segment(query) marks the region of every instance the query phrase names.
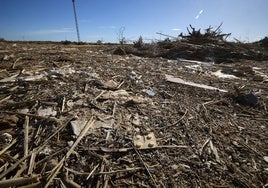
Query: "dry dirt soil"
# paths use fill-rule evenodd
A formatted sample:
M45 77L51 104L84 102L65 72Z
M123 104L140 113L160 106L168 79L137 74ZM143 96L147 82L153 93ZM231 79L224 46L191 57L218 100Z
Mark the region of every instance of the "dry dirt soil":
M267 61L247 59L236 59L232 62L216 64L210 61L188 61L182 58L174 59L167 59L160 57L139 57L132 54L117 55L113 53L117 46L107 45L65 45L58 43L40 43L0 42L0 187L17 187L21 186L36 187L237 187L241 188L254 187L264 187L268 185L268 70ZM167 79L168 75L183 79L186 83L176 83ZM211 86L217 89L204 89L203 85ZM193 81L194 86L186 85Z

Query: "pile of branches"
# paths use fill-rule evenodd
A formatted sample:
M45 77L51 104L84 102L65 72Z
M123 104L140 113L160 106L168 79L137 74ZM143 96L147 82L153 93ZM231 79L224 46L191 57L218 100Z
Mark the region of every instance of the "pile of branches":
M201 33L201 29L196 30L192 25L190 25L190 29L187 26L188 35L183 35L182 33L179 35L182 39L188 41L186 42L196 43L194 44L199 43L197 44L204 43L213 42L224 41L232 34L230 33L226 34L222 33L222 30L220 29L223 23L221 23L214 31L212 26L210 26L206 29L204 34ZM191 31L189 30L191 29Z

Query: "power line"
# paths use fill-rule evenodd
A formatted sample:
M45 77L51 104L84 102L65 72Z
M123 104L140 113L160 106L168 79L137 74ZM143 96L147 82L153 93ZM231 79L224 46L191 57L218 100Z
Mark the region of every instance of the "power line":
M79 44L80 41L80 37L78 25L77 17L75 5L75 0L72 0L74 13L76 27L78 42Z

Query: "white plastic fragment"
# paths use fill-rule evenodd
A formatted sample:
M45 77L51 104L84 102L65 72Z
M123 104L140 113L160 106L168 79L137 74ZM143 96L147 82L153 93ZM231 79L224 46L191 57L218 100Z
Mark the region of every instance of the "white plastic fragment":
M153 97L154 95L155 97L155 92L151 91L153 90L148 89L147 91L146 89L146 92L148 95Z
M153 132L152 132L148 134L143 136L141 135L135 135L133 138L134 145L139 149L144 149L153 148L157 147L157 145L155 136Z

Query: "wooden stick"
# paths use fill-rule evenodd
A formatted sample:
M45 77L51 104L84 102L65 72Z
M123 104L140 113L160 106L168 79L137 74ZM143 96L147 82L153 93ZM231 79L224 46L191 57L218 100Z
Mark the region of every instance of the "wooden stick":
M0 187L10 187L23 185L28 184L35 183L39 181L40 175L35 175L31 177L25 177L27 178L22 177L9 179L5 180L1 180L0 183Z
M69 156L73 153L74 149L85 135L92 126L94 125L95 121L93 118L93 116L87 123L83 130L81 132L79 136L75 142L67 153L66 155L66 159L70 157Z
M145 168L137 167L135 168L129 168L121 170L118 170L106 172L100 172L93 175L96 175L111 174L115 174L120 173L134 171L142 170Z
M29 154L26 156L25 156L19 160L5 171L1 174L0 175L0 179L1 179L7 175L7 174L11 172L15 169L17 168L17 166L30 156L31 156L31 153Z
M111 153L124 152L128 152L134 150L133 148L113 148L97 147L90 147L92 148L87 148L88 151L99 151L107 153ZM167 149L171 148L172 149L181 148L185 148L185 149L189 147L185 145L163 145L161 146L162 145L151 148L142 148L138 150L148 150L163 149L167 148ZM99 157L100 159L104 159L103 158L102 156L95 156L98 154L94 154L94 156ZM92 154L91 152L90 154Z
M26 159L31 156L34 151L30 152L27 156L25 156L19 160L9 168L1 174L0 175L0 179L2 179L4 177L9 173L15 169L20 163ZM41 151L41 150L48 142L48 141L52 138L60 131L65 127L67 126L69 122L73 119L73 117L71 118L67 121L68 122L64 124L60 127L50 136L49 137L49 138L44 141L42 145L40 145L37 149L36 147L35 152L37 152Z
M62 102L61 112L64 112L65 106L65 102L66 98L64 96Z
M60 187L63 188L67 188L67 187L63 182L61 178L56 178L54 179L60 182Z
M69 186L70 184L70 187L77 188L81 188L81 186L75 182L68 178L68 171L65 173L64 180Z
M58 172L59 172L62 167L65 160L69 158L69 157L74 151L74 149L85 135L88 131L94 124L95 120L94 121L93 116L87 123L83 130L81 132L79 136L75 142L70 149L62 159L57 166L53 167L55 168L53 169L51 174L48 178L45 186L43 187L47 188L52 181L56 176Z
M68 125L68 123L75 117L70 117L72 118L69 118L67 122L60 127L50 136L45 140L41 146L45 146L51 138L52 138L57 134L64 128Z
M17 112L5 111L0 111L0 113L4 113L18 115L33 117L33 118L45 120L57 122L59 121L58 119L51 117L47 117L39 116L34 114L24 113Z
M123 81L117 86L117 90L118 89L123 85L125 81Z
M183 118L184 120L184 118L186 115L188 111L189 110L186 110L183 116L177 121L170 126L174 126L177 125Z
M98 166L99 168L99 164L94 167L94 169L90 172L81 172L71 169L67 167L65 167L63 168L77 175L83 176L87 176L87 180L92 176L97 175L110 174L114 174L128 172L142 170L144 170L144 168L140 167L132 168L128 168L120 170L116 170L107 172L98 172L94 173Z
M155 186L156 187L158 187L156 183L149 170L147 166L143 160L140 154L135 147L133 147L139 158L146 170L149 175Z
M11 95L8 96L0 100L0 103L2 103L10 99L11 97Z
M96 170L99 166L99 164L97 164L89 174L86 179L87 181L91 176Z
M102 163L100 168L100 172L103 172L104 170L104 164ZM100 177L97 182L96 187L100 187Z
M63 158L62 159L57 166L55 166L53 170L52 171L52 172L48 178L46 183L44 187L46 188L49 187L49 186L52 181L56 176L57 174L60 170L63 165L63 163L65 159L65 157Z
M11 88L7 91L9 91L12 92L16 90L18 87L19 89L19 86L15 86Z
M115 101L114 103L112 116L115 117L116 108L117 104Z
M201 148L200 151L200 155L202 155L203 151L206 146L210 141L212 139L208 138L204 143Z
M17 139L14 139L11 143L0 151L0 156L5 153L5 152L17 142Z
M21 177L21 175L27 168L25 160L24 162L21 163L23 164L21 164L19 169L18 169L16 173L13 177L14 178Z
M211 140L209 141L210 147L214 155L217 162L220 163L220 160L216 147L215 148Z
M16 82L17 80L17 78L16 77L20 75L20 70L19 73L16 74L10 77L5 78L0 80L0 83L5 83L12 82Z
M32 153L29 166L28 171L28 175L32 175L33 170L35 162L36 154L36 152L32 152Z
M77 188L81 188L81 186L75 182L71 180L66 177L64 180L69 186L67 187L71 186L69 187Z
M40 182L36 182L38 183L34 183L27 185L18 187L21 188L38 188L43 187L41 185L43 184Z
M86 83L84 87L84 92L85 94L88 90L88 84Z
M36 161L36 166L47 161L56 155L60 153L68 147L66 147L61 149L60 150L55 152L55 153L52 154L37 162Z
M16 59L13 64L11 68L14 69L17 62L23 58L21 57L20 57Z
M25 122L23 126L24 130L24 156L27 156L28 154L28 140L29 126L29 118L27 115L25 118Z
M95 101L102 96L105 92L106 91L101 91L101 93L93 100Z
M0 172L4 171L8 168L6 167L10 165L9 163L10 162L7 162L0 167Z

